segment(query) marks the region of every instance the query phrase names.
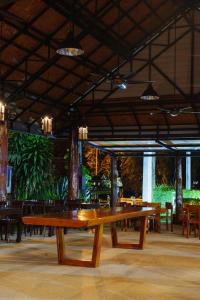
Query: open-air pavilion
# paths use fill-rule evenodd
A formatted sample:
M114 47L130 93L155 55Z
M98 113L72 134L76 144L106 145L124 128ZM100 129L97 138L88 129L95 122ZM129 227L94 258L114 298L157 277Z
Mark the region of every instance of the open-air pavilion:
M190 219L190 209L183 206L183 189L192 190L192 170L197 170L200 156L200 60L200 0L142 0L138 1L118 0L62 0L1 0L0 5L0 95L0 226L1 230L0 253L0 272L6 274L1 283L2 299L124 299L198 299L199 283L200 208L195 205ZM111 185L107 205L112 208L109 212L99 212L98 196L80 201L83 185L84 152L86 147L93 148L110 157L109 178ZM168 212L168 207L151 206L156 178L157 161L160 157L173 159L175 191L174 201L171 205L174 228L173 232L167 231L160 218ZM125 196L119 193L119 160L126 157L141 158L142 172L137 176L142 178L139 209L133 197L124 202ZM62 172L67 178L67 195L57 201L46 193L48 204L41 198L44 180L54 188L60 186L54 179ZM72 261L64 257L64 226L70 231L66 236L72 245L68 252L75 253L76 259ZM161 233L153 232L147 234L147 248L142 251L135 251L130 247L142 249L150 222L161 224ZM56 265L52 261L56 260L54 226L57 234L58 262L62 264L100 267L95 269ZM82 256L89 257L89 246L95 229L95 235L92 262L80 263ZM21 241L21 219L25 224L21 243L7 243L12 233L12 228L17 229L17 241ZM44 158L38 180L34 181L38 152ZM124 233L129 245L118 243L116 232L118 225L122 230L120 238ZM116 224L111 226L112 246L122 249L107 249L111 245L107 227L109 223ZM64 214L59 217L37 217L45 212ZM139 244L131 244L132 233L135 239L140 231ZM99 266L102 239L103 239L102 262ZM26 145L35 152L23 152ZM80 253L79 248L83 244L88 249ZM183 223L188 239L181 233ZM18 286L17 277L24 283L24 287ZM42 235L35 229L42 225ZM86 214L79 208L89 208ZM137 217L141 222L140 226L134 221ZM27 133L27 142L23 137L23 133ZM38 200L37 211L33 208ZM53 144L57 154L52 152ZM31 159L34 166L29 168ZM41 152L46 146L46 153ZM82 232L82 228L90 229ZM93 163L94 157L89 161Z

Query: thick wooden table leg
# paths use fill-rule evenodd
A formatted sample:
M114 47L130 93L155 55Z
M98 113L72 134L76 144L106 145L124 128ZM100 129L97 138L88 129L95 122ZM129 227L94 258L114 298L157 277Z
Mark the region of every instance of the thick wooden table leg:
M112 247L116 248L133 249L143 249L145 241L146 234L147 222L147 218L146 216L142 216L141 218L140 216L141 223L140 230L140 234L139 243L120 243L118 242L116 226L115 224L112 224L111 229Z
M95 267L99 266L100 258L101 247L102 243L103 231L103 224L100 225L95 228L95 233L93 246L92 261L93 267Z
M57 245L58 262L60 264L62 264L64 260L64 247L65 249L64 244L64 229L61 227L56 227L56 231Z
M140 233L140 237L139 242L138 249L142 249L144 248L144 244L146 239L147 225L148 218L146 216L142 216L144 217L141 217Z
M103 234L103 224L99 224L101 225L95 226L95 232L93 245L92 260L78 260L72 259L65 257L64 250L65 250L64 243L64 229L60 227L56 227L57 244L58 258L58 262L59 264L75 266L90 267L95 267L99 266L100 258L101 247Z

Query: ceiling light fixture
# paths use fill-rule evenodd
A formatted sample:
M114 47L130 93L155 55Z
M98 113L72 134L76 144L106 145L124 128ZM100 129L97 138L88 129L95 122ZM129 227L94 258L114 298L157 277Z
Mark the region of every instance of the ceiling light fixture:
M80 141L84 141L88 140L88 127L85 125L81 125L78 129L78 138Z
M41 121L42 123L42 130L45 135L52 135L52 124L53 118L46 115L46 116L43 117Z
M75 35L75 26L73 22L70 22L69 25L69 30L67 38L63 42L61 45L61 47L55 52L58 53L59 55L68 56L78 56L84 54L84 51L81 46L78 40ZM71 12L72 18L72 20L76 20L77 17L78 19L78 14L76 14L76 1L71 1L71 4L69 8Z
M6 105L2 102L0 102L0 122L3 122L4 124L5 120L5 109Z
M156 91L154 89L152 85L152 83L149 83L148 87L145 90L140 98L140 99L145 100L158 100L160 98Z
M79 41L75 38L73 31L70 30L70 31L66 40L66 44L65 42L62 47L57 50L56 53L57 53L64 56L78 56L84 54L84 51L80 45Z

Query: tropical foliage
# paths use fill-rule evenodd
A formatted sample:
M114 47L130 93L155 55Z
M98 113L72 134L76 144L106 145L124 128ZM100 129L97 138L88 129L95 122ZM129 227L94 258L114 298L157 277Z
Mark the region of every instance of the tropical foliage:
M124 157L120 159L119 166L122 181L123 185L124 195L129 197L130 196L137 196L141 195L142 179L142 159L138 158L130 157Z
M52 197L52 192L55 194L55 189L53 192L51 187L54 186L55 179L53 175L53 166L52 162L53 156L53 145L52 141L42 136L35 135L16 132L9 132L9 164L13 167L14 181L14 190L17 198L22 200L27 199L48 199Z
M169 186L164 184L156 186L153 190L153 202L157 202L161 203L161 206L165 207L165 202L169 202L174 203L175 195L175 190L173 186Z
M86 146L84 148L84 164L88 167L90 171L92 176L98 175L99 176L105 175L108 179L110 176L110 172L111 168L110 167L111 163L111 159L109 155L104 152L100 151L94 147Z
M153 202L160 202L163 207L165 206L165 202L170 202L174 204L175 196L175 188L172 186L166 185L162 184L164 185L159 185L154 188L153 193ZM183 202L185 203L196 204L200 204L200 190L189 190L183 189Z

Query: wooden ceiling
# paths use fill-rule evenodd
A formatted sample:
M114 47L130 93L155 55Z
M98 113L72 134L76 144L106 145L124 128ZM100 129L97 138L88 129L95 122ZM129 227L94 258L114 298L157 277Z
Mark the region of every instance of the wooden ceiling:
M165 138L191 137L198 138L200 131L200 98L199 94L200 78L200 1L164 0L142 0L138 1L120 0L111 1L107 0L81 0L77 1L57 0L27 0L9 1L4 0L0 7L1 24L0 35L0 77L2 93L12 114L10 125L14 128L35 132L40 131L39 123L42 115L50 113L54 118L54 131L56 136L67 136L72 123L77 125L83 118L89 127L89 133L90 139L114 139ZM160 96L159 100L145 101L139 98L147 86L147 83L135 84L129 83L127 89L122 91L111 84L110 78L119 73L127 80L154 80L153 86ZM75 34L85 52L83 56L75 57L60 56L55 51L63 45L72 24L74 24ZM188 111L180 112L184 107L189 107Z

